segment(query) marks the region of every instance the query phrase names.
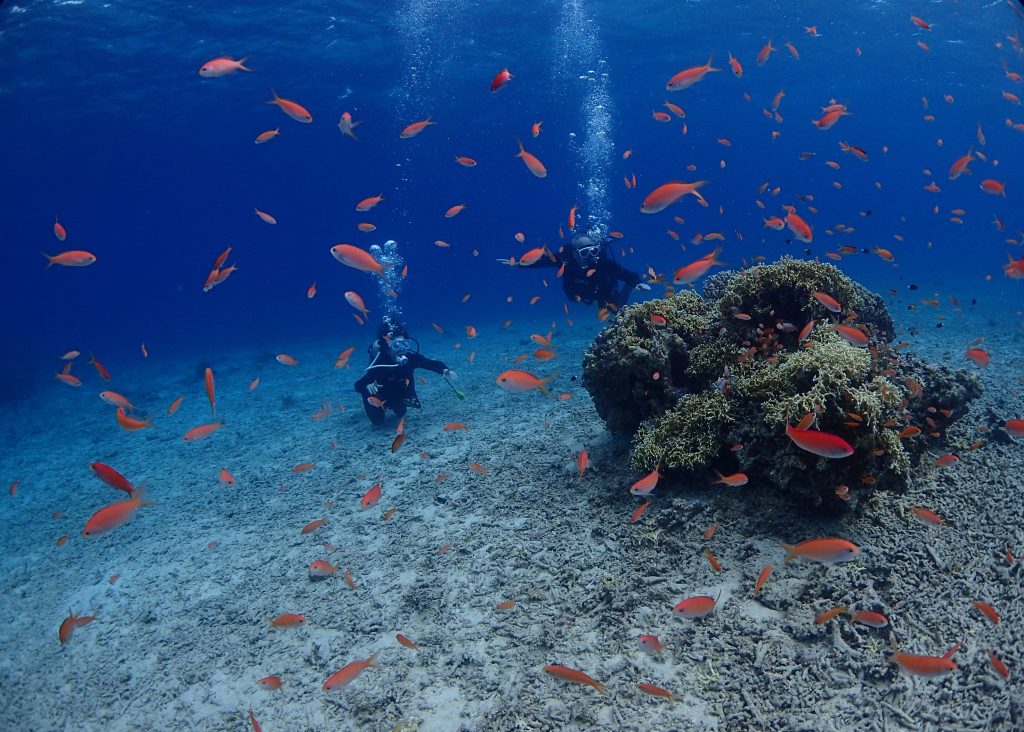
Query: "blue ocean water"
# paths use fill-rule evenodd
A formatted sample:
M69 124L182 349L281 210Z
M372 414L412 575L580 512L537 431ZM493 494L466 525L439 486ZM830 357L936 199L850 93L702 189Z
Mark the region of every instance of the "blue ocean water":
M305 334L359 333L340 294L360 290L375 311L370 278L342 267L328 255L332 244L398 241L411 270L400 302L416 327L448 318L492 323L529 314L560 315L560 295L552 288L534 311L521 302L541 290L537 275L495 266L494 259L525 251L512 237L521 230L529 246L559 243L558 230L575 203L583 226L620 230L632 252L621 260L636 271L673 269L707 252L707 243L682 251L665 229L676 229L685 244L696 232L722 232L725 260L737 264L754 256L807 255L761 223L801 195L814 197L812 257L842 245L893 250L898 268L866 256L847 257L842 268L878 288L904 287L910 279L985 300L1016 289L999 272L1021 223L1013 199L1021 164L1021 132L1006 125L1024 113L1000 94L1022 90L1005 72L1019 68L1018 15L1008 2L921 4L933 30L915 27L906 4L846 3L826 10L794 3L536 3L523 6L441 2L242 5L220 8L156 3L4 3L2 10L3 179L5 266L3 361L39 367L72 346L115 362L136 357L144 340L155 354L208 349L222 343L276 343ZM708 179L706 210L691 198L656 216L641 215L638 201L658 184L673 180ZM49 230L56 216L68 229L67 247L93 250L100 262L86 269L44 269L40 253L62 249ZM205 295L201 286L216 255L230 244L239 269L228 283ZM665 92L667 78L709 58L722 70L682 93ZM198 66L219 55L246 59L253 72L201 79ZM311 110L313 125L299 125L270 104L271 88ZM808 124L832 98L846 104L851 114L825 132ZM548 178L536 180L515 157L517 137L548 166ZM973 163L974 175L947 181L947 167L973 147L990 159ZM687 118L662 124L651 118L667 99L685 108ZM345 110L361 121L358 143L341 135L335 124ZM416 138L398 139L403 126L431 115L436 123ZM1006 182L1007 198L989 196L977 187L986 176ZM514 79L496 95L488 90L493 75L507 66ZM382 192L385 202L365 215L353 211L357 201ZM840 139L867 150L867 164L839 151ZM762 114L780 89L782 124ZM256 134L278 127L282 135L266 145L253 145ZM760 67L754 57L770 39L779 49ZM742 80L728 72L729 51L744 64ZM255 207L274 214L279 223L269 227L252 214ZM464 213L446 221L443 212L456 203L467 204ZM454 164L455 154L476 158L475 169ZM839 223L857 229L853 234L824 235ZM763 183L782 189L777 197L757 193ZM321 294L309 302L304 293L314 280ZM378 226L370 235L355 230L363 220ZM622 178L636 173L637 190L625 189ZM957 208L965 209L962 225L947 221ZM529 127L543 119L542 134L533 140ZM474 295L471 308L459 307L465 293ZM933 179L942 193L922 190ZM987 145L975 139L980 123Z
M1020 282L1003 276L1007 257L1022 258L1024 172L1022 10L1016 2L583 2L488 3L432 0L330 3L17 2L0 3L0 202L4 263L0 293L0 403L41 401L60 419L59 355L76 348L84 354L74 370L90 391L104 387L84 361L92 352L112 371L142 379L141 343L156 362L208 363L238 353L290 353L327 341L354 346L360 367L379 316L397 305L413 333L436 345L431 323L460 338L469 324L497 344L510 318L517 333L567 327L566 316L588 334L600 327L594 308L567 302L553 271L531 272L494 261L569 241L568 212L576 205L577 232L623 233L610 241L620 263L637 272L669 273L721 246L721 259L734 266L784 255L824 259L846 244L858 251L829 259L850 276L886 296L895 315L935 310L934 321L977 309L972 335L1019 330ZM376 278L339 264L329 252L339 242L367 248L392 239L409 270L397 299L382 295ZM667 180L705 181L706 208L689 196L657 215L640 213L643 197ZM763 218L783 215L793 205L815 231L809 245L763 226ZM665 91L670 76L709 60L717 70L686 91ZM238 271L205 294L202 286L215 258L229 245ZM39 254L88 249L98 261L85 268L50 267ZM220 55L245 60L250 71L203 79L198 68ZM313 124L300 124L269 103L273 91L308 108ZM834 99L850 112L828 131L811 124ZM545 163L549 175L537 179L516 156L517 140ZM343 293L360 292L371 312L368 324L357 323ZM972 174L949 179L949 166L970 150ZM398 137L405 126L428 117L435 123L410 140ZM353 141L336 127L344 111L360 122ZM381 194L384 200L368 213L354 210L360 199ZM983 178L1005 183L1005 197L980 190ZM513 79L495 94L490 80L507 67ZM840 141L866 150L866 162L840 150ZM348 392L356 374L337 373L336 389ZM107 407L95 399L89 418L109 420ZM762 66L754 59L769 41L776 49ZM280 128L279 137L255 146L257 134ZM743 64L742 79L729 71L729 53ZM63 243L52 234L55 219L69 232ZM668 112L666 100L685 109L685 120ZM879 247L892 251L893 263L869 252ZM275 226L259 220L254 208L274 215ZM475 168L456 164L459 154L476 159ZM467 207L452 219L443 214L456 203ZM966 342L950 340L948 350L960 354ZM780 90L779 118L768 114Z

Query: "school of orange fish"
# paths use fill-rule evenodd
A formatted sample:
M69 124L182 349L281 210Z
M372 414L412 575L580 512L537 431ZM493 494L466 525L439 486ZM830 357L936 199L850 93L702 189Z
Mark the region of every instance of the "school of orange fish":
M87 537L102 536L129 521L139 509L153 504L128 479L111 466L96 462L89 466L100 480L129 497L98 508L81 531ZM857 560L862 548L840 537L810 538L792 546L784 544L786 562L796 558L825 564ZM795 426L786 425L786 433L797 446L826 460L843 459L855 450L840 437L813 429L814 415L810 413ZM699 180L690 182L670 181L655 186L639 206L643 214L656 215L688 197L708 208L707 192L713 181ZM812 196L797 196L805 212L799 213L796 205L785 205L782 212L764 218L764 228L779 231L787 229L797 241L810 243L815 231L807 217L816 213ZM894 648L889 660L910 675L942 676L958 669L952 658L960 642L941 655L916 655ZM648 283L662 285L667 295L677 286L691 285L720 263L721 247L677 269L669 276L648 268ZM121 393L104 389L98 396L113 408L117 424L126 432L155 428L152 416L140 418L135 405ZM362 272L382 275L387 267L362 247L339 243L329 250L336 262ZM550 397L547 386L558 374L541 378L525 370L509 369L497 376L496 385L511 393L539 391ZM971 166L976 160L996 168L999 162L982 151L987 144L980 121L976 130L977 145L951 162L946 178L951 182L972 173ZM217 419L216 390L213 369L205 368L204 384L213 420L184 431L183 439L189 442L208 439L223 427L223 419ZM836 316L835 331L854 346L868 347L867 335L848 319L838 322L844 307L827 292L815 292L814 297ZM854 623L881 629L889 624L887 617L876 610L841 607L822 612L813 622L823 624L845 614ZM673 94L707 81L711 73L723 71L708 62L681 70L668 79L664 89ZM356 680L364 670L376 667L376 655L350 662L324 681L322 691L334 693ZM712 615L720 598L701 595L681 599L671 610L685 620ZM851 112L846 104L831 100L812 121L815 135L834 129ZM662 475L658 467L628 487L629 494L647 498L628 519L632 523L640 520ZM204 78L224 77L240 71L251 72L245 61L222 57L206 62L198 72ZM206 292L225 283L238 267L227 262L232 252L230 246L217 257L202 287ZM605 694L605 686L578 669L552 663L542 669L557 679L591 686ZM47 256L48 266L84 267L96 264L98 258L88 251L70 250ZM514 366L531 356L541 364L558 356L552 332L532 336L539 349L514 358ZM290 119L307 125L314 121L310 112L297 102L279 96L275 90L271 101ZM528 267L544 257L555 257L546 243L505 260L511 267ZM70 643L74 631L97 619L70 612L57 631L61 645ZM548 168L516 138L517 156L531 175L544 179ZM918 16L910 16L908 29L923 54L929 51L926 38L934 27ZM81 387L82 381L70 372L80 352L70 351L62 356L65 365L55 378L70 387ZM370 312L360 294L350 290L344 294L358 323L366 323ZM668 112L653 110L652 119L660 124L687 118L683 108L667 100L664 105ZM964 357L980 368L988 366L991 357L978 340L967 347ZM415 138L439 123L429 118L407 124L398 134L401 139ZM338 123L339 132L357 142L356 128L365 122L344 111ZM338 577L339 567L322 558L308 567L310 577ZM269 620L271 628L284 629L305 623L303 614L285 613ZM1012 256L1002 267L1005 278L1024 280L1024 256L1015 261ZM383 497L382 483L378 482L359 501L361 510L373 509ZM1007 197L1005 184L991 176L980 181L980 190L994 196ZM714 483L737 489L749 483L746 474L718 475ZM838 149L865 163L870 159L868 150L836 139ZM644 634L637 639L640 650L654 655L664 648L656 636ZM781 125L780 105L785 94L780 90L763 112L765 117ZM489 89L496 94L515 79L507 68L494 75ZM942 519L928 508L917 507L913 516L932 526L942 526ZM359 200L355 209L367 213L387 199L382 193ZM1001 622L996 609L978 599L972 605L991 623ZM639 683L640 692L672 700L674 694L653 684ZM993 671L1005 678L1011 673L994 649L988 652ZM757 65L767 64L777 49L769 39L755 56ZM842 245L826 255L834 261L862 252L857 247ZM752 596L761 591L774 568L768 563L752 585ZM1005 421L1006 432L1024 439L1024 418ZM728 52L728 68L737 80L745 73L740 59ZM259 133L254 143L268 144L284 133L278 128ZM586 449L577 454L577 475L582 479L590 464ZM397 451L406 439L404 418L399 424L390 451ZM1004 74L1007 85L1020 84L1023 78L1004 61ZM596 316L605 321L621 303L600 303ZM88 362L105 382L113 377L94 355ZM696 234L689 243L725 240L720 232ZM257 681L265 688L279 689L283 679L273 674ZM576 229L577 205L571 206L566 223L569 237ZM62 242L70 235L59 219L53 223L53 235ZM340 353L333 367L347 368L354 346ZM322 518L301 527L301 535L313 534L327 521ZM896 258L888 248L876 247L870 250L886 263ZM941 193L931 170L925 170L927 192ZM472 157L455 154L454 163L469 168L477 165ZM293 368L299 362L284 352L275 357L280 364ZM778 196L780 189L764 182L757 195ZM1005 90L1001 96L1008 105L1020 105L1019 95ZM812 43L820 37L815 27L804 27L805 42ZM407 649L418 650L416 642L399 633L396 640ZM255 208L255 214L269 226L277 223L273 215ZM935 460L939 466L956 463L961 458L950 453ZM466 206L458 203L443 213L447 219L458 215ZM173 415L185 400L182 394L167 408L166 415ZM226 485L234 484L232 473L223 468L218 478ZM638 188L636 172L624 179L626 190ZM333 411L329 402L311 417L320 420ZM467 430L465 423L452 422L443 426L444 431ZM717 572L722 566L709 549L704 556ZM1005 118L1006 127L1024 132L1024 123ZM951 209L950 222L962 223L963 209ZM851 233L854 228L839 224L825 233ZM793 60L801 58L794 43L784 45ZM1013 49L1021 55L1021 38L1007 37ZM373 232L377 226L368 222L357 224L360 232ZM540 120L528 132L534 140L542 134ZM497 610L512 610L515 599L497 603ZM295 472L309 471L315 464L306 462L293 468ZM920 428L911 426L900 437L919 435ZM261 729L251 709L248 716L254 731ZM356 586L347 568L342 577L351 588ZM468 340L478 335L471 324L465 328ZM934 121L924 97L925 122ZM306 292L310 299L318 294L315 281ZM488 470L475 461L468 466L479 473ZM668 227L668 236L679 242L680 233ZM830 159L825 165L836 171L842 164ZM1008 546L1005 560L1012 565L1016 560ZM559 241L566 241L566 228L559 226ZM20 482L13 482L8 493L14 497ZM997 217L993 224L1002 232L1006 225ZM524 245L526 236L517 232L514 240ZM717 528L712 524L703 537L709 539ZM621 231L611 231L612 240L623 239ZM249 384L249 392L259 387L259 378ZM393 516L393 508L381 516L385 522ZM801 153L802 160L812 159L817 153ZM717 142L726 148L732 143L723 137ZM768 205L758 197L756 205L764 210ZM66 534L57 540L58 547L69 539ZM774 140L782 133L777 127L771 134ZM621 158L628 161L633 150L627 150ZM408 276L408 264L401 270L401 278ZM437 247L448 247L444 240L435 241ZM148 356L147 347L141 344L142 356ZM686 223L681 216L674 217L677 224ZM800 335L804 340L813 322ZM565 392L557 398L568 399L571 395ZM1008 238L1010 246L1022 243ZM681 134L688 132L684 121ZM836 491L843 498L842 485ZM948 94L945 103L954 103Z

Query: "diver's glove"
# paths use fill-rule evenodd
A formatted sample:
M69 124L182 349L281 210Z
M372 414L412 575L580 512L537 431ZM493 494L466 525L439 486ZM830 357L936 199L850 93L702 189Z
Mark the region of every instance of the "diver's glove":
M441 375L446 378L452 380L456 380L458 377L457 373L450 369L446 368Z
M640 283L636 285L636 288L639 289L646 291L650 291L651 290L651 286L649 284L645 283Z
M375 382L371 382L366 386L366 390L369 395L375 395L381 387Z

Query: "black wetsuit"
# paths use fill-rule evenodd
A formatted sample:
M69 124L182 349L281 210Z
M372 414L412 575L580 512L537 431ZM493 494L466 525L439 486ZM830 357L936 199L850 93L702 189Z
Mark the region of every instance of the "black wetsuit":
M614 262L605 246L601 256L594 265L588 263L581 267L577 262L571 250L567 247L555 255L555 262L545 255L529 267L536 268L558 268L565 264L565 268L561 278L564 292L572 300L589 304L596 302L598 306L603 307L610 304L619 309L627 303L630 293L642 280L641 276ZM591 268L595 270L591 276L586 275Z
M443 362L426 358L419 353L410 351L406 355L404 363L398 364L386 346L382 346L377 356L360 379L355 382L354 389L362 396L364 409L367 416L374 425L379 425L384 422L386 414L385 410L390 409L400 418L405 415L408 406L420 407L415 387L414 369L420 368L443 374L447 367ZM370 383L375 383L380 386L374 395L366 389ZM384 406L375 406L368 401L373 395L382 402Z

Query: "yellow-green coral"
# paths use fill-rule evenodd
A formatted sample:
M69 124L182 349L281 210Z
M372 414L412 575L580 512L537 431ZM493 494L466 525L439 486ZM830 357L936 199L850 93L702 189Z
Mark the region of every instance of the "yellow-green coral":
M724 429L732 420L730 402L720 391L708 390L703 392L684 396L677 405L656 420L642 425L635 435L631 460L632 467L637 470L649 470L658 464L667 469L692 469L702 467L711 461L722 448Z
M863 381L870 371L870 355L867 350L851 346L829 329L820 329L809 342L809 347L781 356L779 365L765 364L737 382L735 388L739 394L763 401L764 422L773 427L783 427L788 417L797 418L815 409L817 405L823 405L826 410L842 406L851 385Z
M774 263L756 266L737 275L728 283L719 302L724 314L731 308L738 308L752 300L760 300L765 297L777 298L780 292L789 291L799 293L810 302L814 291L822 291L832 296L846 308L859 309L864 303L853 283L834 265L785 257Z

